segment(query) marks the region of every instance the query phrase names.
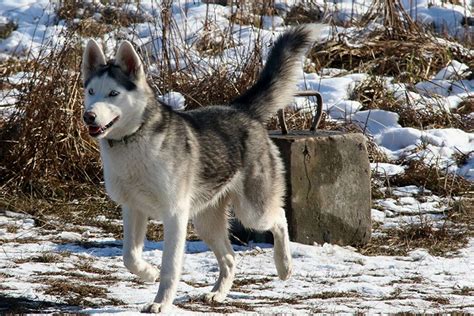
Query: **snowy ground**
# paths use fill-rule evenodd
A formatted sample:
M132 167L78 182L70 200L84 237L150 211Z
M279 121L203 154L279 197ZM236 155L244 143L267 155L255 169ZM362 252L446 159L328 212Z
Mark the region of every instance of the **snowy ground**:
M273 262L271 244L253 244L246 247L236 246L238 269L234 286L227 300L222 304L210 306L200 301L200 295L210 290L217 276L217 263L212 253L202 242L187 242L182 280L178 289L178 295L173 313L198 312L257 312L261 313L356 312L405 312L426 313L455 311L467 313L474 313L474 278L472 274L474 259L474 239L466 247L449 257L433 257L425 249L417 249L404 256L363 256L352 248L326 244L312 246L295 243L291 245L294 262L294 276L287 282L277 279ZM97 236L97 232L93 229L81 233L65 232L53 235L37 227L32 219L17 213L0 213L0 235L3 241L0 254L0 287L3 293L20 298L16 304L26 301L47 302L42 305L50 310L75 311L94 313L136 312L146 303L152 300L157 290L157 284L146 284L139 281L124 268L121 257L121 241ZM160 265L163 246L161 242L146 242L144 257L155 264ZM82 302L89 306L96 304L101 307L77 309L61 305L66 302ZM17 227L14 233L7 233L12 224ZM5 308L5 303L0 302L0 307Z
M214 312L218 313L239 312L283 313L312 312L443 312L454 311L474 313L474 239L470 239L465 247L443 257L432 256L425 249L416 249L403 256L364 256L354 249L330 245L304 245L292 243L292 253L295 264L293 278L284 283L276 278L270 245L236 246L238 269L235 285L226 303L210 307L199 300L199 295L210 290L217 274L217 264L211 252L200 242L188 242L182 280L179 287L175 313ZM33 217L0 209L0 310L13 306L33 306L33 310L76 311L91 313L133 312L154 298L158 285L142 283L126 271L121 260L121 242L94 227L57 231L43 228ZM301 73L300 89L315 89L321 92L328 117L336 122L349 121L359 124L393 162L399 158L423 160L426 164L435 164L443 170L474 180L474 133L457 129L445 128L423 130L400 126L397 113L381 110L361 111L362 104L349 98L354 86L368 78L367 74L349 74L337 69L326 69L319 73ZM18 28L0 42L0 60L15 57L25 61L34 58L64 41L65 22L57 19L55 13L56 3L47 1L9 0L0 2L0 26L14 21ZM417 109L456 110L462 100L474 96L474 79L467 79L470 72L469 66L453 60L432 77L413 86L384 77L387 91ZM372 217L378 228L373 236L415 223L428 222L441 226L449 220L445 213L451 201L415 186L379 188L391 191L391 197L374 200ZM173 5L173 19L183 27L174 29L175 43L178 43L176 69L200 54L193 46L202 35L205 15L213 17L212 31L219 37L229 24L229 8L212 4L209 11L198 1L182 1ZM150 58L158 58L161 45L159 11L156 2L141 1L141 7L148 21L102 35L99 39L110 58L119 38L127 38L143 48ZM463 17L473 10L472 5L458 6L438 1L421 1L402 1L410 14L419 21L433 26L437 30L459 38L474 30L462 26ZM248 26L235 26L231 33L237 45L224 50L220 56L196 58L202 69L212 69L215 64L223 62L233 68L256 40L261 40L266 51L267 44L285 29L280 18L265 18L261 29ZM368 7L365 1L337 1L327 6L328 13L343 21L362 15ZM0 93L0 115L9 115L17 104L18 91L2 87ZM402 165L373 163L373 173L385 178L406 172ZM144 256L156 265L161 263L162 243L147 242ZM162 99L180 109L184 108L186 99L178 92L171 91ZM1 80L9 84L27 83L31 73L17 73ZM293 107L314 107L312 100L296 99ZM338 27L336 32L349 38L355 29ZM276 1L284 12L294 5L293 1ZM460 153L467 155L461 165L455 157ZM136 13L137 6L129 3L125 9ZM335 32L328 27L321 41ZM96 306L77 310L77 305ZM474 51L466 49L465 54L474 56ZM101 14L92 17L100 22Z

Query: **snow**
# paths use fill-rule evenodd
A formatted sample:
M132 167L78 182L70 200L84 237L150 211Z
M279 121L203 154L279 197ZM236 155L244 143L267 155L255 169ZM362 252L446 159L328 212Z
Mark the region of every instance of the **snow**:
M179 92L175 92L171 91L162 96L159 96L158 99L162 102L170 106L172 109L177 111L186 109L185 108L185 97L181 94Z
M244 285L233 288L227 300L227 304L246 304L258 313L307 313L311 311L334 312L352 312L362 311L370 313L423 311L427 313L460 310L466 313L473 312L474 297L455 294L463 288L473 288L472 264L474 259L474 240L458 254L450 257L434 257L423 249L415 249L406 256L364 256L353 248L327 244L304 245L291 242L291 249L294 262L294 275L289 282L278 280L274 266L271 244L251 244L247 246L234 246L238 265L236 281L253 280ZM74 241L38 242L31 236L32 241L21 243L3 243L0 255L0 267L3 274L2 285L7 286L9 295L49 301L51 297L43 293L44 286L40 280L47 274L66 283L75 282L67 273L73 271L92 281L88 282L89 286L101 286L93 280L102 276L95 273L82 271L78 263L89 262L92 267L106 272L103 276L114 277L113 286L106 285L107 295L126 303L119 306L106 305L99 308L82 308L74 312L106 314L111 313L135 315L142 306L152 300L157 290L157 285L150 283L137 283L135 278L124 268L121 257L121 242L102 237L91 240L96 246L82 246L79 240ZM205 304L199 301L199 297L210 290L217 276L217 263L212 253L203 242L187 242L182 279L179 285L176 305L170 313L190 314L195 307L205 308ZM21 228L14 234L19 235L27 232L30 218L20 214L9 212L0 216L0 231L5 223L14 220ZM160 266L163 246L163 242L145 242L144 258L156 265ZM27 260L15 262L18 258L26 259L56 252L60 260L53 263L32 262ZM430 301L431 297L449 297L449 304L438 306ZM416 187L400 188L402 194L408 195L417 191ZM294 304L278 304L279 300L294 300ZM64 236L76 236L74 232L63 232ZM327 293L328 297L324 298L321 293ZM408 198L406 204L411 204Z
M394 164L386 163L371 163L371 167L372 173L375 173L379 175L386 176L392 176L404 173L405 169L402 166Z
M463 288L473 289L474 240L470 239L468 245L457 253L447 257L432 256L424 249L413 250L406 256L364 256L352 248L326 244L314 245L291 244L295 275L288 283L276 279L271 245L257 244L235 247L238 265L237 280L261 280L234 288L226 302L238 313L243 313L238 304L249 305L255 313L354 313L359 312L376 313L419 312L427 313L457 311L474 314L474 296L458 294ZM73 271L92 278L98 276L79 270L76 263L88 261L117 279L113 284L106 286L108 297L122 300L125 304L114 306L106 303L98 308L84 308L78 312L104 314L136 314L140 307L154 298L158 285L140 283L124 268L121 257L122 241L103 234L99 228L87 227L79 230L50 233L29 216L0 209L0 289L9 295L47 301L60 302L62 298L46 295L41 279L47 273L70 282L81 282L66 274ZM371 163L372 173L384 179L405 173L405 168L394 163L399 159L418 159L474 181L474 133L452 128L423 129L401 126L398 113L377 109L367 110L360 102L350 99L354 88L368 78L368 74L325 68L318 74L301 72L298 90L314 89L321 92L324 110L332 121L354 123L387 154L391 163ZM237 9L212 4L208 7L200 1L179 1L172 4L173 26L171 34L173 68L182 70L192 61L197 65L196 76L215 71L221 65L237 70L257 44L262 47L262 61L266 58L272 43L285 28L282 17L263 16L262 30L254 26L234 25L229 29L231 13ZM0 23L13 22L18 28L0 42L0 61L12 57L28 61L61 46L68 26L55 15L56 3L46 0L2 0L0 4ZM414 109L453 112L465 98L474 96L474 80L468 76L472 69L458 61L453 60L431 77L412 85L383 78L388 92L398 101ZM443 222L450 201L416 186L380 188L389 198L373 200L372 219L385 229L426 221ZM211 289L217 274L217 263L211 251L201 242L188 242L182 279L178 289L177 305L172 313L187 314L213 311L197 298ZM111 58L120 38L128 39L142 49L145 61L159 61L163 45L159 5L153 1L140 1L139 5L128 3L122 10L133 13L140 9L144 11L145 21L95 38L104 46L106 55ZM438 31L461 39L474 29L461 26L463 18L472 10L472 4L456 5L439 0L403 0L403 5L411 16ZM331 2L316 0L336 21L345 22L359 18L369 9L368 1L339 0ZM7 117L16 112L19 90L7 86L31 83L32 73L19 72L2 79L6 84L0 92L0 116ZM195 46L206 37L232 43L216 56L201 56ZM158 98L175 110L184 110L187 98L178 91L165 91ZM355 47L352 37L356 28L324 27L320 41L336 34ZM146 259L158 266L161 262L163 243L146 242L144 254ZM316 109L314 98L297 98L292 105L294 109ZM59 262L49 263L26 259L46 254L58 254L62 258ZM298 1L275 1L281 11L288 12ZM450 303L439 305L431 300L437 297L448 299ZM455 157L460 154L467 156L463 165ZM104 17L96 12L91 18L99 21ZM321 293L334 293L328 298L320 298ZM206 15L212 23L204 28ZM78 22L85 12L78 12ZM99 1L87 1L99 6ZM106 217L95 220L107 221ZM474 55L469 49L466 54Z

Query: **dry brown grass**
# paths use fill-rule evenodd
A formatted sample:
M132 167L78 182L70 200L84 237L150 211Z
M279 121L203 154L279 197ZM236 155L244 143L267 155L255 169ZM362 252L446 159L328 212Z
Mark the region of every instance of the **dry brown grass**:
M50 279L46 278L38 281L47 285L43 291L45 294L54 296L60 298L60 300L71 306L94 307L100 306L105 304L108 305L124 305L122 301L112 298L107 297L108 289L90 284L72 283L65 279ZM99 298L100 304L98 301Z
M99 13L101 17L98 22L111 26L118 27L122 26L125 27L129 26L135 23L142 23L146 21L146 19L140 10L135 12L125 11L121 5L129 3L133 4L135 1L115 1L109 2L107 1L105 5L98 5L92 2L79 1L75 0L62 0L59 4L56 13L58 20L64 20L72 26L75 18L80 18L84 20L91 18L95 14ZM99 36L103 33L97 33L93 36ZM87 30L83 29L79 31L89 32Z
M101 177L100 172L100 166L96 144L87 136L81 120L82 98L82 87L79 73L73 71L79 68L81 52L75 37L71 35L68 42L34 64L39 66L34 69L29 85L22 90L17 107L20 112L10 118L0 132L1 145L2 149L0 160L1 165L0 174L3 184L10 183L11 187L16 186L22 190L30 193L51 196L52 189L62 182L93 182L98 183Z
M298 25L308 23L315 23L321 21L323 17L323 13L320 7L314 2L304 2L297 4L291 8L290 12L288 12L285 18L285 25Z
M393 33L382 30L366 34L361 31L358 42L352 43L344 35L314 46L310 54L311 58L316 65L317 70L328 67L345 69L354 72L365 72L375 75L392 76L401 82L413 84L431 78L438 70L444 68L453 58L472 66L472 56L467 55L456 48L436 42L432 38L417 32L409 32L401 31Z
M421 108L411 104L410 100L397 100L391 92L387 90L383 78L376 76L371 76L354 88L351 97L352 100L359 101L363 106L360 110L379 109L390 111L399 114L399 122L402 127L412 127L420 129L443 128L458 128L467 131L472 128L465 114L452 113L442 110L443 106L437 106L427 105Z
M429 166L421 161L417 160L410 160L400 162L408 167L403 174L397 175L390 179L390 186L400 186L415 185L424 189L428 189L438 196L444 196L448 197L455 196L462 196L470 193L472 189L472 184L464 178L450 173L435 166Z
M17 26L13 21L9 21L5 24L0 26L0 39L5 39L10 36L10 34L18 28L18 24Z
M210 105L216 105L227 104L253 84L255 81L261 68L261 62L260 48L256 46L251 55L247 56L242 56L241 63L237 69L230 69L224 66L210 70L205 70L193 62L186 69L176 70L171 68L170 63L162 63L158 64L161 75L152 77L152 81L159 87L162 92L171 91L178 91L183 94L186 98L187 109L192 109ZM196 76L196 72L203 74L200 76Z
M370 243L359 248L360 254L373 256L374 255L405 256L411 251L420 248L427 249L431 255L442 256L447 256L451 255L466 245L468 241L468 236L466 227L460 226L443 226L440 228L435 228L432 223L423 222L420 224L414 224L396 229L384 229L383 236L379 236L372 239Z

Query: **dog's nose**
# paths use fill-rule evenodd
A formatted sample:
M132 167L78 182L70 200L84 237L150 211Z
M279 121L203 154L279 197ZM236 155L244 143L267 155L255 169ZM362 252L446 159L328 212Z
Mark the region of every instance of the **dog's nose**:
M84 122L89 125L95 124L94 123L96 117L96 114L94 112L88 111L84 113L83 118Z

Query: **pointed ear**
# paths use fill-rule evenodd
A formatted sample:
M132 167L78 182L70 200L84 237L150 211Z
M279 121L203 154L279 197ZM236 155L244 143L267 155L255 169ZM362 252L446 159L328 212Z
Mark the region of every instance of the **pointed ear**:
M123 41L120 46L116 54L115 59L115 64L119 66L125 74L134 78L137 79L143 74L143 68L142 63L138 55L130 42L126 41Z
M83 54L82 67L83 78L84 84L88 80L93 73L101 66L103 66L106 64L106 60L101 48L99 46L96 41L90 39L85 49Z

